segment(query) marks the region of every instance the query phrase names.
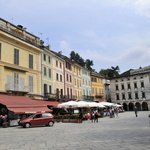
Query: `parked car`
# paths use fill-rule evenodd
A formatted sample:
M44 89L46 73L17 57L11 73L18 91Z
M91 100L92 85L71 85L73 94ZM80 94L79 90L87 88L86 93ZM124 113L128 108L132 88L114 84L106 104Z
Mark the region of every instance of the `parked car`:
M21 126L25 128L30 128L28 127L33 126L44 125L52 127L54 124L54 118L52 114L50 113L38 113L34 114L25 119L21 120L20 119L19 126Z

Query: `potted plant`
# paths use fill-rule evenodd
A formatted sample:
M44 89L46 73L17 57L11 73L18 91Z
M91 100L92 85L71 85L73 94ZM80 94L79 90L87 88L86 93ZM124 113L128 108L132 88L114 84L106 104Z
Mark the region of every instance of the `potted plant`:
M82 120L83 119L79 118L79 114L73 114L70 118L70 122L79 123L83 122L82 121Z
M54 116L55 121L57 122L61 122L62 120L62 116L60 115L56 116Z
M62 122L69 122L70 120L70 116L68 115L64 115L62 118Z
M8 127L8 122L3 122L2 125L4 128Z

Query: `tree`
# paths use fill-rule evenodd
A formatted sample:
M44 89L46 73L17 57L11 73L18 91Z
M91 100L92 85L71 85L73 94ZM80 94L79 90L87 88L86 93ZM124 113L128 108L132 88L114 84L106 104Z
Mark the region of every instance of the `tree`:
M76 63L82 66L83 67L85 67L86 66L88 70L92 70L92 67L90 67L94 65L92 60L86 59L86 61L84 61L84 60L79 54L74 52L75 51L71 51L70 56L71 61L72 60Z
M111 78L115 77L119 75L119 70L120 72L119 66L115 66L117 67L113 67L106 69L101 69L99 73L103 75L107 78Z
M80 55L77 53L76 52L74 61L79 64Z
M94 65L92 60L86 59L85 63L88 70L92 70L92 67L90 67Z
M75 59L75 52L73 51L71 51L70 55L70 59L73 60Z
M119 75L120 68L118 67L120 66L113 67L112 65L111 67L113 74L114 77Z
M80 64L83 68L85 65L85 63L83 58L81 56L78 61L79 62L79 66Z

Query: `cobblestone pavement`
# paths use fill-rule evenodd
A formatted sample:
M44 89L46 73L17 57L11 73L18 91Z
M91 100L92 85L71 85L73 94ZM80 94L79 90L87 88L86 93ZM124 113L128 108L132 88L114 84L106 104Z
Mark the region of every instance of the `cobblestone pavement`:
M138 113L138 117L135 117L134 112L119 113L119 118L111 118L107 117L103 118L100 118L98 123L89 123L87 120L82 123L57 123L52 127L35 127L26 129L21 127L16 127L0 128L0 150L150 150L150 124L148 116L150 113L150 111L142 111Z

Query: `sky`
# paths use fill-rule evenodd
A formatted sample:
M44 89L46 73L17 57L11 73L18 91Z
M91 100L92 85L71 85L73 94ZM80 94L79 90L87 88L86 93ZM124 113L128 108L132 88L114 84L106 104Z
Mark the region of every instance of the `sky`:
M91 67L98 72L102 69L107 69L113 67L119 66L120 70L120 74L130 69L137 69L140 67L145 67L150 65L150 0L0 0L0 17L16 25L21 25L27 29L27 31L41 38L45 42L45 46L50 45L52 50L56 52L62 51L62 54L68 57L70 57L71 50L79 54L84 60L89 59L93 61L94 66Z

